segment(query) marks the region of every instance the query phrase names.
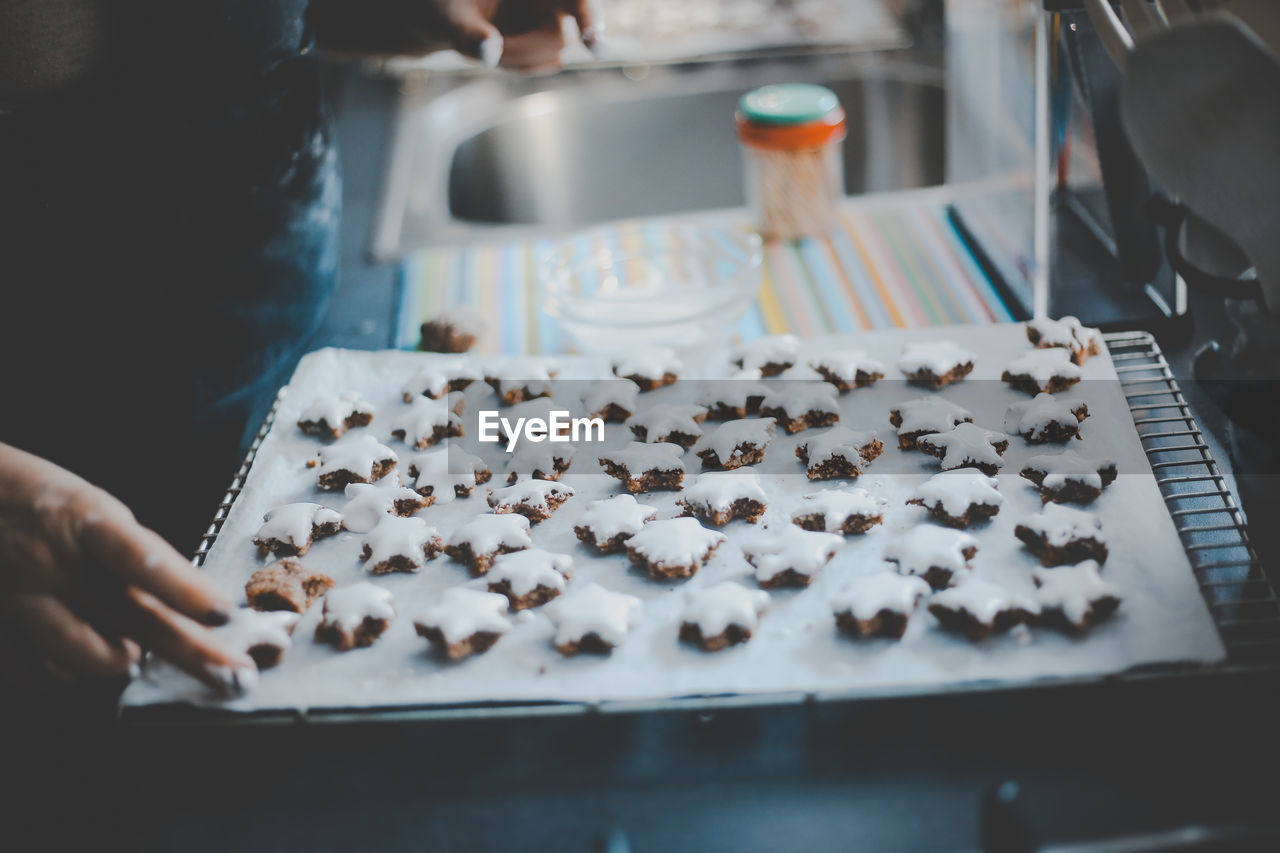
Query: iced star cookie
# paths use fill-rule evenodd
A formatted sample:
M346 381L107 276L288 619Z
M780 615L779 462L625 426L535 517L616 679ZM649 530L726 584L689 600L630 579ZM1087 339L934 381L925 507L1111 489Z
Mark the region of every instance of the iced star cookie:
M365 562L368 573L379 575L397 572L418 572L442 550L442 542L437 530L421 518L384 515L365 537L362 543L361 560Z
M658 513L655 508L638 503L631 494L621 494L610 498L590 502L574 529L579 540L602 553L614 553L622 550L625 542L641 530L646 523L655 519Z
M638 399L641 389L635 382L627 379L614 380L600 380L590 383L581 396L583 407L588 417L601 419L608 423L623 423L638 410Z
M973 369L977 355L951 341L940 340L915 343L907 345L900 356L897 365L910 383L935 389L939 389L965 378Z
M761 590L751 590L733 582L726 581L702 590L690 591L687 595L678 637L681 641L695 645L708 652L718 651L745 642L751 638L770 602L769 594Z
M744 469L731 472L710 472L701 474L677 502L684 508L686 516L698 516L717 526L722 526L735 519L741 519L755 524L766 510L767 497L753 470Z
M321 618L315 630L315 641L333 646L338 652L371 646L387 629L396 616L394 597L390 591L368 582L359 582L354 584L333 589L325 596Z
M890 411L890 422L897 430L899 448L904 451L917 449L918 440L924 435L948 432L960 424L973 422L974 416L968 410L941 397L922 397L900 404Z
M376 411L358 392L348 391L318 399L305 409L300 416L297 425L303 433L323 438L338 439L350 429L369 425Z
M468 567L473 576L479 576L487 573L498 556L532 547L529 520L522 515L512 514L483 514L458 527L448 539L444 550L449 556Z
M1014 388L1032 395L1043 393L1057 393L1067 390L1082 379L1083 373L1080 367L1071 360L1071 353L1063 348L1033 349L1008 364L1002 374L1002 380Z
M462 421L459 414L462 408L464 397L454 394L440 399L418 398L411 404L409 409L396 417L392 424L391 435L414 448L422 450L437 444L447 438L463 435Z
M743 551L748 562L755 568L756 579L761 588L805 587L810 585L824 566L828 563L843 544L843 538L833 533L808 531L789 524L780 526L776 532L744 544Z
M573 563L572 557L564 554L556 554L540 549L528 549L497 556L487 577L489 591L505 596L513 610L518 611L542 605L562 594L566 587Z
M567 472L571 464L575 450L573 446L568 444L530 443L522 445L511 454L504 471L508 486L525 479L535 479L557 481Z
M800 341L796 336L788 334L778 334L761 337L739 349L732 358L733 364L740 369L749 370L759 370L764 377L777 376L797 363Z
M362 435L354 438L349 437L321 450L319 456L318 487L324 490L344 489L348 485L354 483L372 483L382 478L398 464L398 456L388 447L380 443L371 435Z
M858 388L870 386L885 376L885 366L880 362L871 358L862 350L849 349L826 352L809 359L808 366L839 391L843 393Z
M1004 433L986 429L967 422L958 425L948 432L924 435L917 439L917 448L927 454L942 459L941 467L944 471L962 468L975 468L990 476L995 475L1003 463L1002 455L1009 447L1009 437Z
M248 603L253 609L263 611L288 611L296 613L304 613L315 600L324 595L334 584L333 579L322 573L311 570L294 558L285 558L254 573L246 584L245 590Z
M848 489L832 489L804 496L802 503L792 514L792 523L806 530L852 535L861 534L882 523L886 503L882 499L874 497L863 488Z
M1079 319L1073 316L1064 316L1060 320L1040 319L1029 322L1026 327L1027 339L1038 348L1063 348L1070 352L1072 361L1082 365L1089 357L1099 354L1101 350L1101 335L1100 330L1084 326Z
M1060 454L1035 456L1028 459L1019 475L1032 482L1040 491L1042 502L1063 502L1087 504L1099 497L1103 490L1115 480L1118 474L1117 464L1111 460L1084 457L1071 449Z
M1118 610L1122 596L1117 587L1101 579L1099 563L1089 560L1075 565L1052 568L1037 568L1033 570L1033 579L1037 587L1036 596L1041 609L1036 623L1074 635L1083 634Z
M259 671L275 667L292 645L291 638L299 618L297 613L286 611L260 611L248 608L241 608L232 612L230 622L212 631L223 645L250 655Z
M765 449L772 440L775 432L775 421L771 418L752 418L726 421L709 433L701 437L693 446L692 450L702 461L703 468L714 470L731 470L763 461Z
M1064 443L1073 438L1080 439L1080 425L1089 415L1088 406L1082 402L1074 406L1056 399L1051 394L1041 393L1031 400L1012 404L1006 412L1004 426L1007 431L1019 434L1029 443Z
M685 471L683 459L683 449L676 445L667 443L649 444L638 442L632 442L620 449L602 455L598 459L606 474L621 481L628 492L634 494L644 492L680 490L683 486Z
M486 651L512 629L506 615L508 601L503 595L462 587L454 587L445 590L433 603L422 609L414 619L414 627L419 636L425 638L438 653L449 661L458 661Z
M707 410L700 405L668 403L643 406L625 422L638 441L652 443L672 443L686 450L694 444L703 433L701 425L707 416Z
M1100 564L1105 563L1108 551L1100 519L1094 514L1058 503L1048 503L1042 511L1029 517L1026 522L1015 527L1015 536L1047 567L1073 564L1088 560L1095 560Z
M632 563L646 571L654 580L668 580L692 577L726 539L724 534L704 528L695 518L683 517L650 522L626 542L626 551Z
M486 371L485 381L493 388L501 402L508 406L538 398L552 396L552 381L558 372L553 364L537 359L523 359L504 363Z
M464 305L456 305L443 310L431 319L421 324L419 350L446 353L463 353L469 351L484 333L487 325L483 317L473 309Z
M842 427L836 427L798 444L795 450L796 456L806 467L807 479L814 480L849 479L858 477L865 473L866 465L881 455L884 447L874 432L861 432Z
M773 418L789 435L810 428L829 426L837 422L840 416L835 390L825 384L787 383L782 387L783 383L774 383L760 404L759 416Z
M957 469L936 474L917 488L907 503L925 508L933 520L954 528L965 529L986 521L998 514L1004 498L997 489L997 480L973 469Z
M673 350L662 347L649 347L622 355L613 360L612 367L614 375L631 381L637 385L643 393L675 383L683 368L681 361Z
M461 392L474 382L481 379L480 372L466 363L463 359L443 359L431 361L402 386L401 392L404 403L412 403L419 397L438 399L445 397L451 393Z
M910 619L921 601L932 590L921 577L901 575L893 571L880 571L856 578L833 597L831 603L837 629L855 638L884 637L898 639L904 635Z
M548 606L549 613L555 625L554 645L561 654L567 657L582 653L607 654L623 643L627 635L639 623L643 605L637 597L607 590L592 581Z
M492 471L484 461L455 447L440 448L410 457L407 461L406 472L414 490L433 504L445 504L471 495L477 485L489 482L492 477Z
M758 413L759 406L768 389L766 383L761 381L761 373L758 369L740 370L726 379L709 381L704 384L700 402L708 411L707 420L714 421L739 420Z
M1039 605L1033 598L980 578L970 576L962 579L955 587L933 594L928 607L943 629L961 634L971 641L981 641L996 633L1002 633L1016 626L1032 621L1039 612Z
M489 505L495 514L517 513L527 518L533 523L544 521L575 493L573 488L553 481L534 479L527 479L510 486L491 491L488 498Z
M263 523L252 540L260 554L272 553L278 557L304 556L316 540L338 533L342 526L343 518L334 510L312 502L298 502L275 507L265 515Z
M384 518L390 515L408 517L428 505L428 501L412 489L395 485L380 484L352 484L347 486L344 493L348 501L342 511L343 526L348 530L358 533L368 533Z
M956 578L971 571L969 563L978 550L977 539L965 532L927 524L921 524L895 537L885 548L884 557L887 561L896 563L899 574L922 577L934 590L943 589L953 584Z

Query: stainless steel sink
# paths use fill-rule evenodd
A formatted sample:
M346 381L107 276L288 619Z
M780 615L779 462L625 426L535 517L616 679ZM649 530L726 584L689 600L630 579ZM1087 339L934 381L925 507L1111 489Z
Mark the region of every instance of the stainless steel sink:
M538 79L500 77L430 78L407 81L374 253L388 259L427 245L537 231L559 231L622 218L738 206L743 203L741 161L731 118L742 92L773 81L819 82L836 90L849 117L849 137L845 145L846 191L855 195L939 184L944 180L945 114L943 74L938 63L907 51L882 54L833 54L786 60L753 61L702 66L586 71Z

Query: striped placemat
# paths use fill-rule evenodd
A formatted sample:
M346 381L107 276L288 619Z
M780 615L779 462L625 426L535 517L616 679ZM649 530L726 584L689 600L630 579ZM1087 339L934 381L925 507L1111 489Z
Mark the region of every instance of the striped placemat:
M1015 318L952 224L946 203L926 193L923 201L907 193L911 200L891 202L851 201L842 211L837 225L827 237L766 244L764 279L759 298L737 330L744 341L768 333L792 332L803 337L856 330L1008 322ZM682 230L711 227L744 228L741 211L695 216L624 221L570 237L538 237L499 242L436 247L416 253L406 261L396 345L411 350L418 345L421 323L449 305L468 304L490 320L490 330L476 351L488 354L508 355L563 351L567 348L552 319L538 309L538 263L567 238L604 248L633 249L649 243L679 242Z

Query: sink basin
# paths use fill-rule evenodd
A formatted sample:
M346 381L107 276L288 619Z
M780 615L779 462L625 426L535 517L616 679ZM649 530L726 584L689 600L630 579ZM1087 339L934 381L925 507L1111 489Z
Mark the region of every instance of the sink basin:
M624 218L739 206L744 204L740 155L731 120L738 99L747 89L778 81L817 82L834 89L848 114L849 136L844 147L846 191L850 194L882 192L939 184L944 180L945 114L943 74L935 60L902 51L886 54L840 54L688 67L654 67L588 71L537 79L490 76L463 79L431 78L407 83L401 111L374 254L387 259L430 244L481 239L532 229L561 231Z

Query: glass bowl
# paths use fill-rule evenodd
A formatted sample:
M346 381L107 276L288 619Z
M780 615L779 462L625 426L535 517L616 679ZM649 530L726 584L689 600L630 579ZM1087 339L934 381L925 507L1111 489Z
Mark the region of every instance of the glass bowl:
M590 233L568 240L541 260L539 278L543 306L578 349L589 352L617 351L651 345L685 347L728 337L756 299L762 282L762 245L759 236L743 229L685 227L656 230L627 247L613 244L614 233Z

